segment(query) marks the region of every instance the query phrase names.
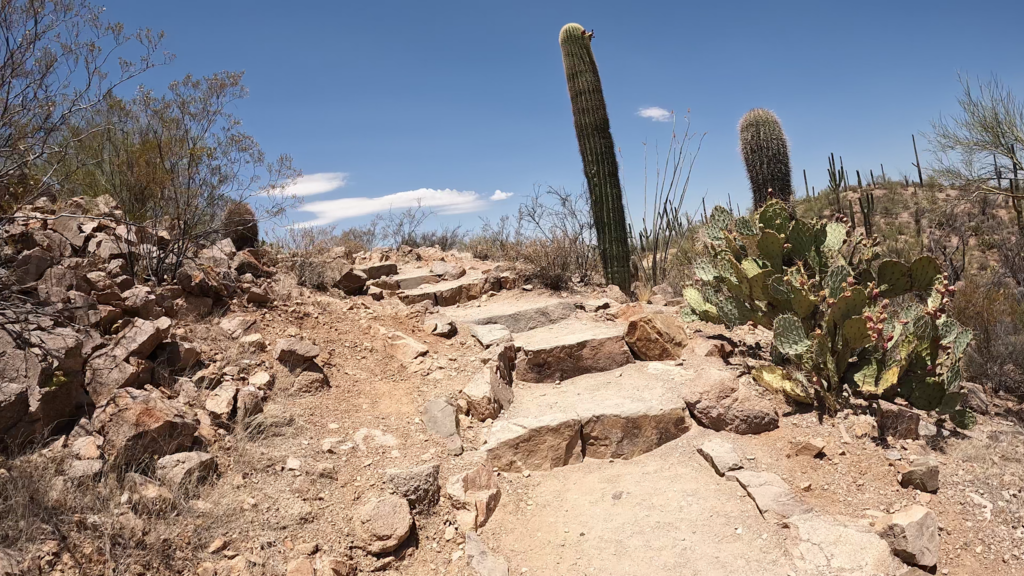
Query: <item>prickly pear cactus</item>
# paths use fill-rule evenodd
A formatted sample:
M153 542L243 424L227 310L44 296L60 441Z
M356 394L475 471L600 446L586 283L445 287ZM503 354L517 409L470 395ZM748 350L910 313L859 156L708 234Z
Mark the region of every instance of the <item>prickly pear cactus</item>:
M843 394L851 393L868 397L902 396L918 408L946 413L952 421L969 422L971 418L958 408L962 379L960 363L973 334L946 314L946 306L954 293L935 258L923 255L909 264L891 259L882 260L875 241L858 235L842 222L813 222L793 218L783 203L772 199L750 218L735 218L726 210L713 209L708 226L708 258L695 263L694 286L684 289L688 317L733 326L752 323L774 330L773 358L785 365L776 370L761 369L754 378L802 403L822 399L827 407L835 407ZM889 299L899 297L901 303L896 311Z

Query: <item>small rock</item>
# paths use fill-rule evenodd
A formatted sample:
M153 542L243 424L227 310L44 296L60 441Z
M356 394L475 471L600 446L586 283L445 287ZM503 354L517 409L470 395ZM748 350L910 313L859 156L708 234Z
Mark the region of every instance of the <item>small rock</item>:
M314 576L315 572L314 567L311 561L303 558L304 559L298 559L288 563L286 575L289 576Z
M385 482L391 492L406 499L412 508L417 509L431 508L439 499L440 489L439 476L440 464L435 463L425 465L410 469L390 469L385 472Z
M426 403L421 411L423 422L429 431L438 436L445 438L458 434L458 418L455 406L446 399L440 398L436 398Z
M457 509L456 517L463 531L477 530L484 526L497 507L501 497L501 492L494 472L483 463L470 471L449 478L446 489L453 506Z
M371 500L358 510L356 516L356 529L359 546L371 554L377 555L393 551L408 537L412 527L412 518L408 502L399 496L389 495Z
M921 505L913 505L892 515L880 519L876 525L882 526L881 535L889 544L894 554L906 563L917 566L930 567L937 564L940 545L937 518L933 512Z
M209 554L213 554L221 552L227 548L227 541L223 538L216 538L208 547L206 551Z
M286 461L285 468L286 470L295 471L299 470L302 464L300 459L293 457L289 457Z
M915 488L924 492L937 492L939 488L939 463L933 458L925 456L914 459L911 463L910 468L902 473L900 479L900 484L905 488Z
M792 456L799 456L816 457L823 452L826 445L825 441L821 439L815 439L798 443L793 447Z
M278 361L287 366L300 366L315 359L320 353L319 347L301 338L286 338L278 341L275 346L274 351L274 356Z
M214 456L203 452L182 452L175 454L169 455L159 459L156 464L156 476L167 487L176 491L189 491L213 477L217 470L217 462Z
M254 333L243 336L239 340L239 345L242 349L255 352L261 352L266 350L268 346L266 341L261 333Z
M703 443L697 450L700 455L708 462L719 476L724 476L725 473L744 468L732 445L719 439L715 438Z

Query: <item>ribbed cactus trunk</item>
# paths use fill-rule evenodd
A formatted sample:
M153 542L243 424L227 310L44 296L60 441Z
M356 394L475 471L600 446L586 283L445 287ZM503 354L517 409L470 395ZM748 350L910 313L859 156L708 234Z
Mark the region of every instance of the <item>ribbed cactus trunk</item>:
M629 239L615 148L597 66L590 46L592 35L579 25L572 23L562 27L559 38L578 142L590 198L602 265L606 281L617 286L627 295L631 292Z
M761 207L772 197L787 204L791 203L793 192L788 146L787 140L777 116L767 109L754 108L744 115L739 124L740 146L752 192L755 210Z

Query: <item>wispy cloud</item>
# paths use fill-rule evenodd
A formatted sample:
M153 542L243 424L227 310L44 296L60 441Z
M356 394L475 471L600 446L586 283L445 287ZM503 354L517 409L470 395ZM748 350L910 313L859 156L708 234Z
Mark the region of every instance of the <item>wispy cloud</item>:
M488 198L492 201L501 201L510 198L514 194L507 192L502 192L501 190L497 190Z
M656 107L648 107L639 109L637 113L640 116L644 118L648 118L654 121L663 122L668 122L672 120L673 112L660 107L654 106Z
M328 173L316 173L303 176L284 189L284 194L290 194L302 197L320 194L332 191L345 186L347 182L348 174L341 172L330 172Z
M296 209L301 212L308 212L315 215L315 219L301 225L323 225L349 218L358 217L393 210L402 210L418 206L435 211L439 214L461 214L487 209L488 203L477 193L472 191L442 190L423 188L416 190L403 192L372 198L364 197L327 200L305 203Z

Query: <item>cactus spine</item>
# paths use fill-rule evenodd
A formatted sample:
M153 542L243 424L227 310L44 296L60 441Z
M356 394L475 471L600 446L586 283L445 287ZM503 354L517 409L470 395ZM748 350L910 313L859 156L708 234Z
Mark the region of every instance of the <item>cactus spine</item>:
M739 124L740 146L752 192L755 209L761 208L770 198L778 199L787 204L791 202L793 191L787 139L777 116L771 111L759 108L754 108L744 115Z
M629 294L631 289L629 240L615 148L597 66L591 48L592 35L578 24L570 23L562 28L559 38L577 138L589 193L605 280L619 287L624 293Z

